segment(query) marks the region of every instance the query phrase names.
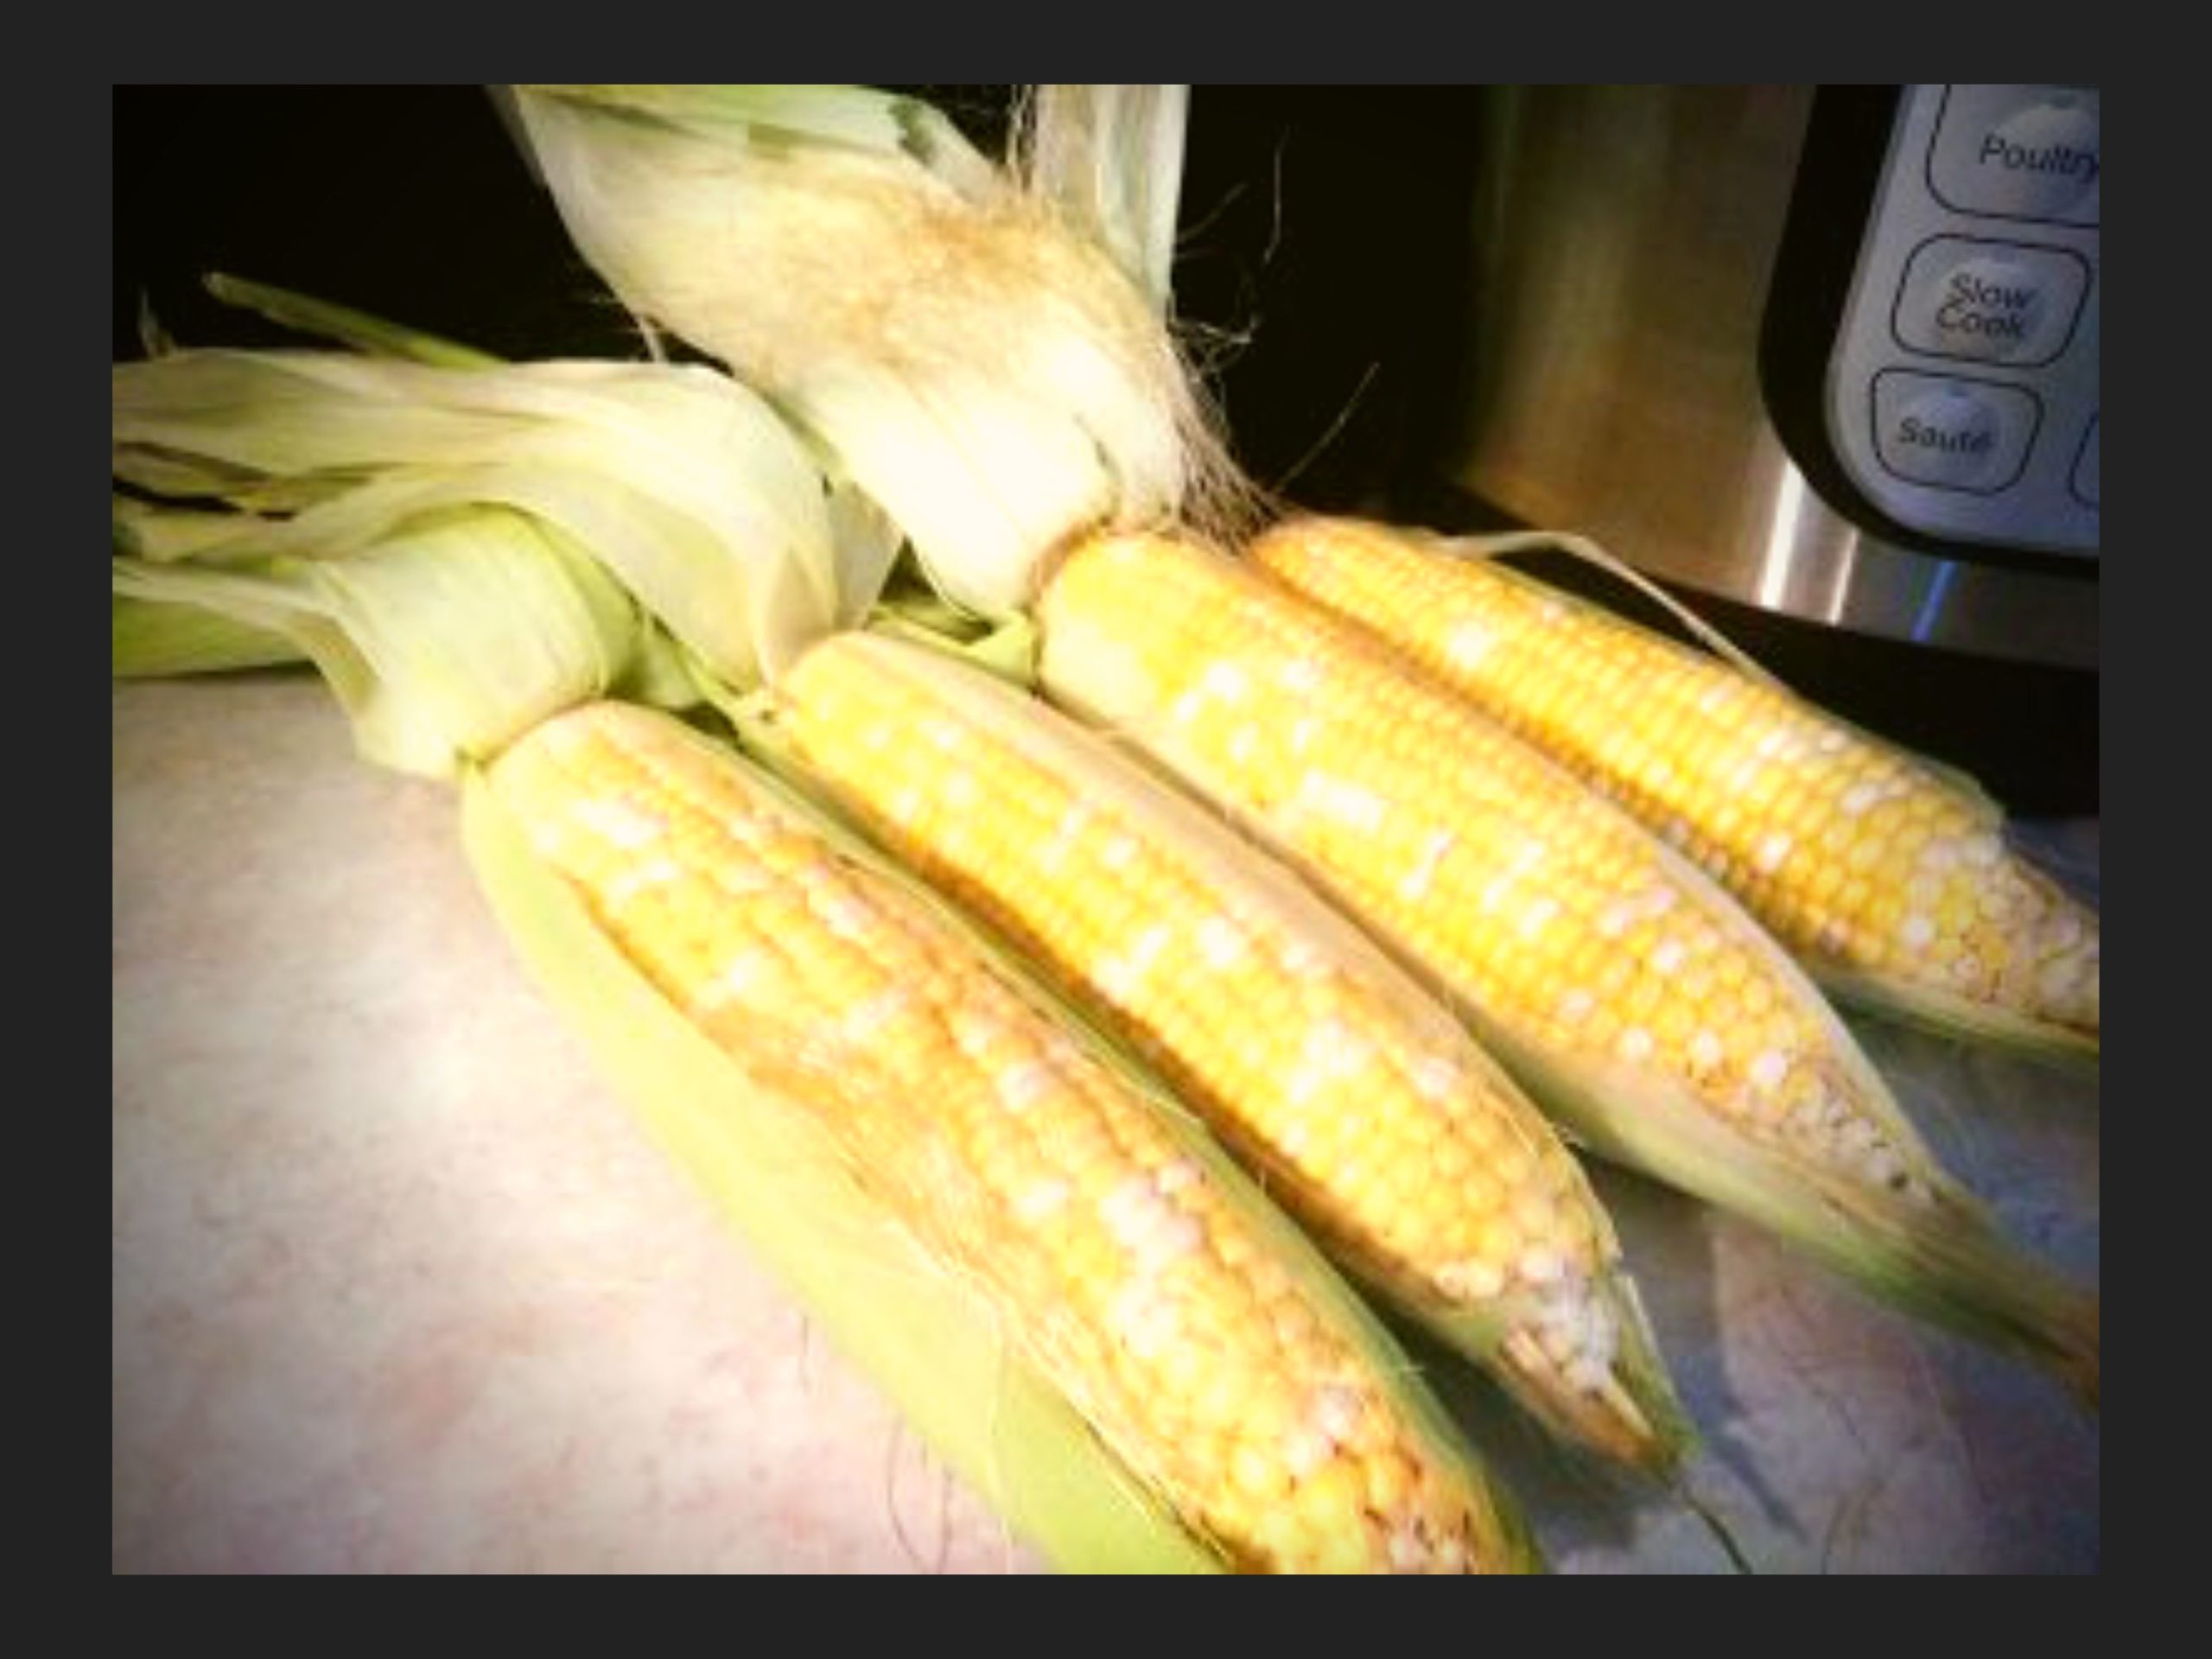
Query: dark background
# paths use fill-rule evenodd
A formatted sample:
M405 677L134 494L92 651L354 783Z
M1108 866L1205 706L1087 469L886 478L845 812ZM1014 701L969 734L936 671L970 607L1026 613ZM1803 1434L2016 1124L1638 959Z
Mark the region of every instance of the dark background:
M1392 512L1452 529L1500 522L1429 477L1423 435L1445 429L1458 373L1479 87L1198 86L1192 95L1176 281L1177 314L1193 331L1240 461L1258 482L1296 505L1326 511ZM301 289L511 356L641 354L627 321L577 255L481 86L115 87L113 97L113 355L137 356L141 301L182 345L294 343L278 331L206 298L199 277L215 270ZM2096 675L1993 661L1831 632L1695 594L1697 607L1789 683L1881 732L1980 774L2001 801L2027 815L2094 814L2099 801ZM1005 87L935 85L909 89L931 96L986 146L1003 133ZM1599 577L1603 598L1662 626L1656 612ZM1542 573L1585 588L1594 580L1577 566Z

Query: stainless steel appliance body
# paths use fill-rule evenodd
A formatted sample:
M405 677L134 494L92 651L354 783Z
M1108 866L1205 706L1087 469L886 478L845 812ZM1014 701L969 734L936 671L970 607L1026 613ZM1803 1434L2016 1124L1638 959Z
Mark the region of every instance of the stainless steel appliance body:
M1651 87L1499 88L1486 99L1457 424L1430 464L1451 485L1513 518L1589 533L1656 576L1818 624L2030 663L2092 669L2097 664L2096 93L2079 88Z

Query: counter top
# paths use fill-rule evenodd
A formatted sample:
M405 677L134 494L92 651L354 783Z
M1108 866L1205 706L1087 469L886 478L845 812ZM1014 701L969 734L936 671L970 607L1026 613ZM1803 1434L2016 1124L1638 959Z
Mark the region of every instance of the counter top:
M359 762L342 718L316 682L275 674L214 683L117 686L112 698L112 1561L117 1572L1029 1572L1039 1565L943 1471L649 1143L520 972L466 865L452 792ZM2098 1426L2044 1376L1873 1305L1745 1226L1630 1175L1598 1174L1706 1446L1690 1481L1763 1572L2094 1572L2100 1541ZM1859 1029L1922 1127L2019 1236L2088 1276L2098 1267L2097 1080L1866 1022ZM1726 1571L1711 1536L1677 1499L1629 1491L1553 1452L1454 1363L1426 1351L1452 1403L1520 1494L1558 1571Z

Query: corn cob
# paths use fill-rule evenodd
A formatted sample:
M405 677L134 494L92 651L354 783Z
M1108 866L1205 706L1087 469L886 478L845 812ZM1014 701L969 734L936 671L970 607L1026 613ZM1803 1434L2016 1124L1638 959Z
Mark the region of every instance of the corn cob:
M1111 1448L1237 1567L1263 1570L1512 1570L1529 1561L1515 1522L1385 1336L1364 1319L1322 1264L1194 1129L1100 1064L906 885L842 855L747 770L671 720L626 706L598 703L547 721L492 764L490 785L626 957L704 1032L788 1098L808 1103L865 1185L894 1210L930 1252L1000 1309L1010 1336L1059 1384Z
M1605 1214L1577 1163L1531 1103L1421 989L1258 849L1061 715L942 653L874 635L846 633L813 646L782 682L784 728L797 757L909 866L1004 931L1071 996L1136 1046L1336 1255L1479 1360L1546 1421L1625 1462L1663 1465L1679 1451L1686 1431Z
M2005 846L2001 811L1972 787L1947 779L1775 685L1488 560L1451 556L1439 539L1351 520L1303 519L1279 526L1255 542L1250 556L1287 588L1374 634L1612 797L1718 879L1811 969L1840 992L1890 990L1929 1015L2094 1039L2099 1027L2099 930L2096 917Z
M1601 1153L1631 1162L1788 1233L1874 1287L2048 1360L2089 1395L2096 1376L2095 1303L2009 1252L1984 1214L1941 1168L1842 1025L1790 960L1709 880L1611 804L1469 705L1411 676L1384 649L1234 562L1189 542L1142 535L1102 538L1076 548L1050 580L1040 601L1040 678L1051 695L1132 741L1279 848L1445 991L1488 1047Z

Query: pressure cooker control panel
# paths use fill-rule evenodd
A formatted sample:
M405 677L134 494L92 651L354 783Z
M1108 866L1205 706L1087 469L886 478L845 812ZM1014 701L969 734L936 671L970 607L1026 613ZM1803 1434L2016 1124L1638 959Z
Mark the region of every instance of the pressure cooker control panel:
M1902 525L1948 539L2095 557L2099 544L2099 92L2091 87L1956 85L1906 88L1828 372L1826 409L1831 438L1854 484Z

